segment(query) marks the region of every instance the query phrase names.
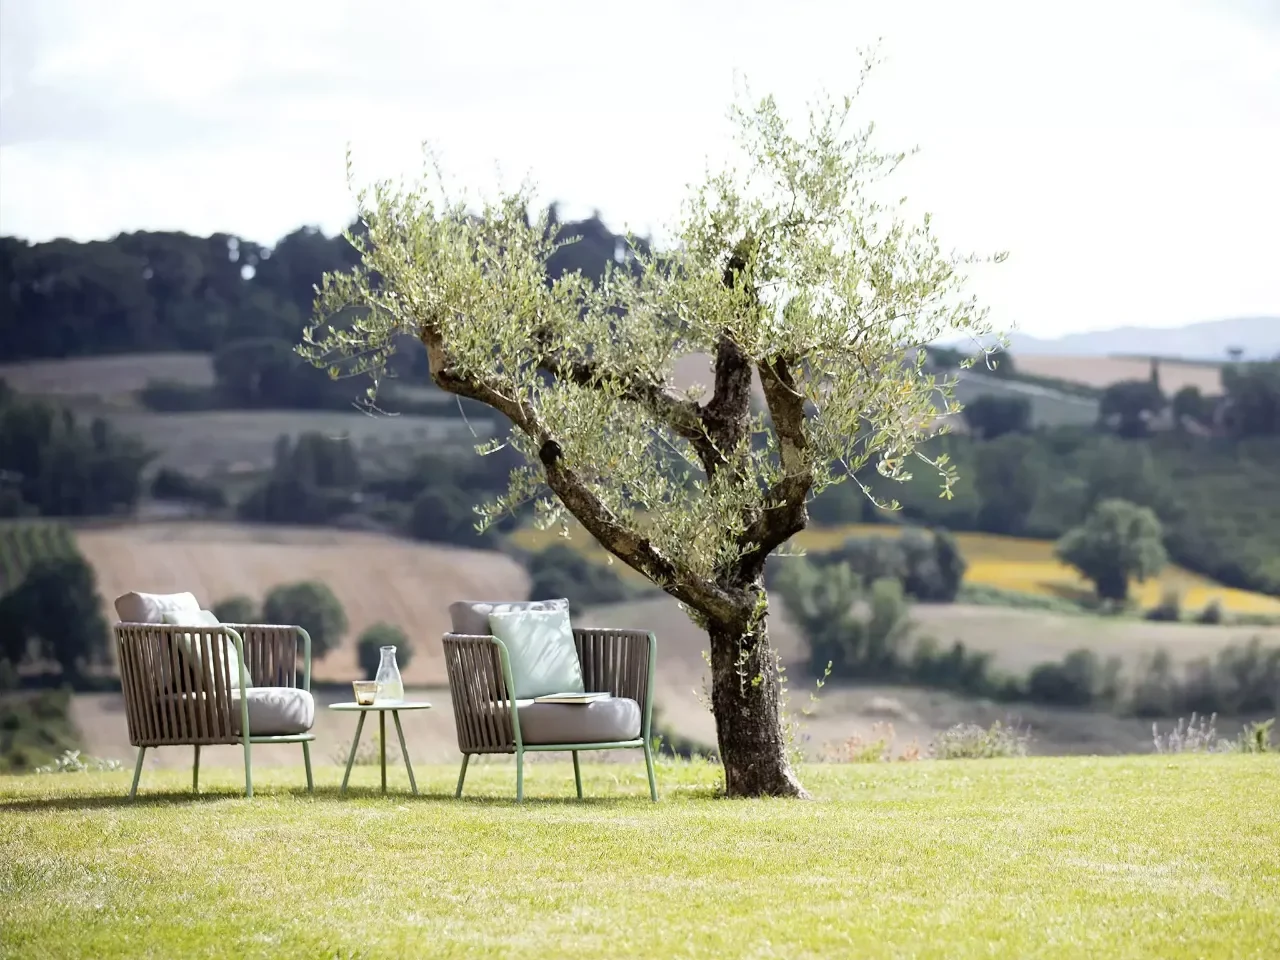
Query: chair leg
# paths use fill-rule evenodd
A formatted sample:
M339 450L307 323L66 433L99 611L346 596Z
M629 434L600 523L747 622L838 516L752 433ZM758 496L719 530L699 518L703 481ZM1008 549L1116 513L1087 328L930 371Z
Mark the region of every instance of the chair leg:
M460 798L462 795L463 787L470 757L470 754L464 753L462 764L455 794L455 798Z
M193 792L199 794L199 775L200 753L200 744L195 744L194 749L193 778Z
M244 756L245 778L245 796L250 799L253 795L253 791L251 771L251 743L247 736L243 740Z
M143 746L138 749L133 780L129 794L130 799L135 798L143 766L144 758L147 747Z
M307 789L309 794L314 794L314 786L309 745L309 741L303 741L302 746L307 784Z
M522 803L523 799L523 750L516 750L516 771L517 775L516 782L517 794L516 798L518 803Z
M576 790L579 801L583 798L583 794L578 751L574 750L572 754Z
M651 798L652 801L656 803L658 798L656 787L655 773L651 747L647 739L643 745Z

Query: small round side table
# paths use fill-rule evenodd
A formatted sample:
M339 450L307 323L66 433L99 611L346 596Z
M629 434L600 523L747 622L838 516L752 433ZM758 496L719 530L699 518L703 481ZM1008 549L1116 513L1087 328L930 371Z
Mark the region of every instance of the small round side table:
M419 794L410 762L399 717L399 711L431 709L430 702L401 700L377 702L367 705L350 702L331 704L329 709L346 712L356 712L360 715L343 779L340 794L346 794L349 779L366 715L372 711L379 714L380 737L381 790L383 794L387 794L386 739L386 714L390 712L394 721L413 794Z

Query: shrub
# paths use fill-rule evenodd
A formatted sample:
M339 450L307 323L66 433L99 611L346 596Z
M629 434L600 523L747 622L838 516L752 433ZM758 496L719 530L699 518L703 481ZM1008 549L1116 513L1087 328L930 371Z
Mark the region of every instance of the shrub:
M412 503L408 524L408 534L415 539L478 548L493 546L494 537L489 531L481 535L475 527L479 519L473 510L474 499L456 487L434 487L422 491Z
M402 669L408 666L413 656L413 650L404 631L398 626L383 622L372 624L363 632L357 642L357 660L362 676L368 679L374 678L380 664L382 646L396 646L396 657L398 666Z
M1064 706L1081 707L1113 702L1119 694L1119 679L1122 666L1120 658L1111 658L1104 664L1093 650L1079 649L1070 653L1059 663L1041 663L1032 670L1027 680L1027 694L1033 702Z
M1172 731L1166 734L1161 734L1157 724L1153 724L1152 731L1154 747L1157 753L1212 752L1229 752L1232 744L1220 737L1216 729L1216 714L1207 718L1198 718L1193 712L1189 723L1180 717Z
M1277 747L1272 740L1272 730L1276 721L1274 717L1268 720L1246 724L1238 736L1235 748L1238 752L1247 753L1269 753L1277 751Z
M226 505L226 498L221 488L214 484L187 475L177 470L169 468L160 468L152 482L151 493L155 499L196 503L211 508L220 508Z
M1167 587L1163 592L1160 602L1145 613L1145 619L1150 621L1167 622L1177 622L1181 620L1181 610L1182 600L1181 593L1174 587Z
M337 646L348 627L346 614L336 596L326 584L314 580L274 587L268 594L263 605L263 618L269 623L301 626L311 636L313 657L321 659Z
M138 399L146 409L159 413L204 411L215 409L218 405L218 395L212 388L168 380L150 380L138 393Z
M932 747L932 755L938 759L972 759L1026 756L1031 739L1029 730L1021 730L1012 722L1006 725L997 720L991 727L986 729L976 724L958 724L939 734Z
M1218 625L1223 623L1225 619L1224 609L1222 603L1219 599L1215 598L1207 602L1205 606L1196 617L1196 622L1200 624L1209 625Z
M234 624L252 624L258 621L259 615L257 606L253 599L244 595L236 595L224 599L214 604L210 611L223 623Z
M529 556L526 565L531 579L529 599L536 600L566 598L570 600L571 613L581 613L582 607L622 602L642 594L654 592L651 587L632 586L623 579L616 567L603 564L586 558L578 551L564 544L555 544Z

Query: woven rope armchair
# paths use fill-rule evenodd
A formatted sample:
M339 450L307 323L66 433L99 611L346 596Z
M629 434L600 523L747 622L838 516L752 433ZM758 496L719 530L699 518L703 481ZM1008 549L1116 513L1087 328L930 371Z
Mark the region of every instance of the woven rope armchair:
M200 747L218 744L243 744L246 796L252 797L251 745L255 743L301 743L309 792L314 792L309 746L314 737L310 732L254 733L250 721L261 703L271 707L271 698L288 700L291 690L305 691L310 700L311 640L305 629L296 626L225 624L218 626L176 626L147 623L118 623L114 627L130 742L139 749L129 798L135 798L147 748L163 746L194 746L193 790L199 792ZM303 673L298 687L298 660ZM239 676L232 680L233 661ZM271 726L259 721L260 730Z
M650 739L656 643L653 633L623 629L573 628L573 633L586 691L608 692L615 698L627 698L640 706L640 736L619 740L576 742L569 738L558 742L528 742L521 727L521 714L529 727L533 711L546 706L512 699L514 684L506 645L492 635L444 634L443 642L459 749L464 754L455 796L461 797L470 756L482 754L515 754L517 802L523 801L523 759L527 751L572 751L577 797L583 796L578 753L584 750L641 748L644 753L651 798L658 801ZM551 710L583 711L583 707L551 705Z

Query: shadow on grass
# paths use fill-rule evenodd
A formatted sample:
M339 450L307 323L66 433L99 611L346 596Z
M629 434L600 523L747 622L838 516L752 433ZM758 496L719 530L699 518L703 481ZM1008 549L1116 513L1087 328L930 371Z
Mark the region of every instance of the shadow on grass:
M493 808L580 807L611 807L643 800L645 805L656 806L646 795L597 797L549 796L526 795L523 804L516 803L514 795L478 795L456 798L452 791L420 792L417 796L404 790L383 793L377 788L349 788L344 796L337 786L317 787L313 795L302 788L268 788L256 790L254 798L246 798L242 791L203 791L198 794L187 791L140 792L133 800L125 794L102 794L39 798L35 797L0 801L0 813L35 813L77 810L171 808L179 806L197 806L237 799L251 805L255 800L286 797L293 799L340 804L358 800L380 800L398 804L432 802L467 807Z

